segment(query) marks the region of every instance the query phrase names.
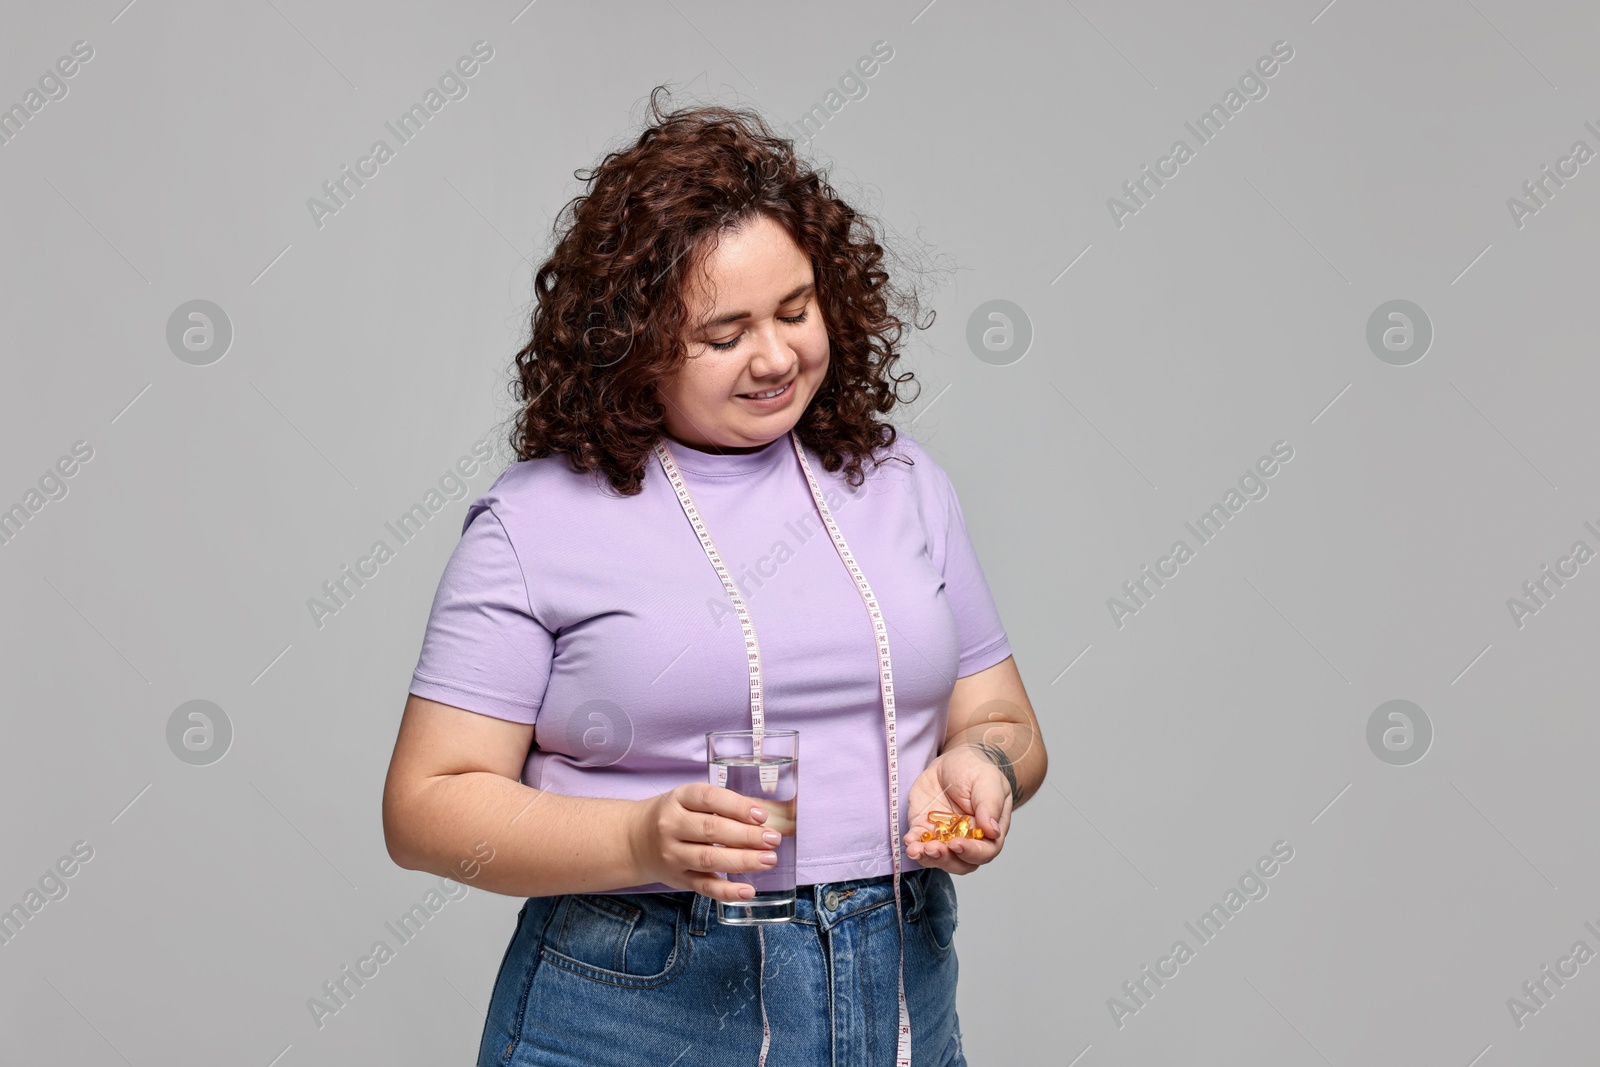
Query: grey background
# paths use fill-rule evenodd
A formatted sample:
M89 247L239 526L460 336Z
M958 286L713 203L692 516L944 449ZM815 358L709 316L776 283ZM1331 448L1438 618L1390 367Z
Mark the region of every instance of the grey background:
M712 1L407 4L112 2L4 7L0 104L14 103L78 39L96 54L0 153L4 379L0 504L9 508L79 439L95 455L0 553L5 710L0 759L0 907L10 907L80 839L95 855L0 953L0 1025L7 1063L253 1064L470 1063L518 900L474 890L445 909L320 1030L305 1004L437 881L391 865L380 837L380 786L433 592L468 503L506 462L507 364L525 329L531 273L579 168L630 135L655 82L797 122L878 39L895 54L809 146L852 200L955 270L935 294L939 320L907 353L924 391L898 418L952 474L1049 744L1052 772L993 867L961 879L961 1018L971 1063L1539 1064L1579 1061L1600 1036L1600 964L1590 963L1519 1029L1505 1002L1600 922L1592 702L1600 578L1589 565L1519 629L1505 601L1599 523L1592 304L1600 163L1591 163L1520 229L1505 202L1600 121L1593 6L1477 0L1402 3L896 4L739 5ZM305 602L488 432L502 456L319 631ZM479 39L496 51L457 99L320 230L304 204ZM1280 439L1295 457L1145 608L1118 628L1106 604ZM1296 52L1255 100L1120 229L1106 204L1280 39ZM1296 851L1255 900L1120 1029L1106 1005L1278 841ZM1423 307L1436 334L1425 359L1393 367L1366 346L1368 315L1395 298ZM194 298L222 306L235 333L225 359L193 367L166 346L168 316ZM1416 702L1435 731L1426 759L1396 767L1367 748L1368 716L1395 698ZM997 366L967 348L968 317L994 298L1023 307L1034 332L1026 358ZM221 706L234 732L224 759L193 766L167 748L168 717L191 699Z

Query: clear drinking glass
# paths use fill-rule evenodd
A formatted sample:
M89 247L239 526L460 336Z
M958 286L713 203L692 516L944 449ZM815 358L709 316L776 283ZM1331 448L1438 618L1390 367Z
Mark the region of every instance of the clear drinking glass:
M748 925L791 921L795 914L796 880L796 825L798 778L798 730L768 729L758 733L753 730L707 732L708 769L711 782L748 797L768 814L763 827L781 833L776 865L764 870L726 873L726 880L751 884L756 890L753 899L732 903L718 901L718 920L730 925Z

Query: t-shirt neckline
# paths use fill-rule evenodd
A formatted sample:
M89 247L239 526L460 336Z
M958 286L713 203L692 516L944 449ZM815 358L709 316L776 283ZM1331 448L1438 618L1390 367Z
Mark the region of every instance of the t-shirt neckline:
M768 468L780 461L785 452L790 451L789 434L785 433L767 445L755 451L742 453L711 453L692 448L669 438L664 440L677 466L682 470L703 476L718 477L742 476Z

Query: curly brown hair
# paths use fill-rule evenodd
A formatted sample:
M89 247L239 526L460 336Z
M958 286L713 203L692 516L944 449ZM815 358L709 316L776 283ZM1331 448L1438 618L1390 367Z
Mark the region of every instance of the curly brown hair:
M890 281L877 224L842 201L820 171L797 157L792 140L776 135L757 111L709 105L663 112L660 85L650 95L649 119L635 142L574 176L587 188L556 217L553 251L536 272L530 341L516 354L517 381L511 385L520 409L509 443L520 461L564 452L575 471L602 473L623 496L639 493L652 448L664 432L665 412L656 391L688 359L686 281L715 235L763 215L782 225L810 260L831 349L828 373L794 430L831 473L843 469L851 485L863 482L862 460L896 441L895 426L878 418L900 402L899 385L916 381L911 372L893 373L906 328L923 329L916 290Z

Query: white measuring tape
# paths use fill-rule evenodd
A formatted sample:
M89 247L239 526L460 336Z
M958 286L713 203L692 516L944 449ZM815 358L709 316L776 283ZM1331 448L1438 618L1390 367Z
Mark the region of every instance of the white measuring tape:
M854 580L872 622L877 644L880 689L885 719L890 801L891 850L893 866L892 884L900 933L900 966L898 978L898 1026L896 1067L911 1067L911 1030L904 983L905 939L900 890L901 858L895 701L885 619L865 577L855 561L824 500L822 489L813 473L797 434L791 430L789 436L817 508L839 555ZM664 440L658 440L653 448L684 510L737 613L745 644L749 672L752 727L756 735L754 753L759 760L761 735L765 728L759 647L747 608L695 505L684 480ZM771 1036L760 985L765 963L764 927L758 927L761 950L761 970L758 974L758 998L761 1002L763 1037L758 1065L764 1067ZM766 785L766 767L762 765L762 781ZM773 765L774 781L778 769Z

